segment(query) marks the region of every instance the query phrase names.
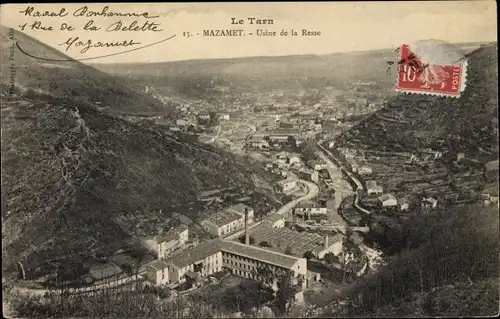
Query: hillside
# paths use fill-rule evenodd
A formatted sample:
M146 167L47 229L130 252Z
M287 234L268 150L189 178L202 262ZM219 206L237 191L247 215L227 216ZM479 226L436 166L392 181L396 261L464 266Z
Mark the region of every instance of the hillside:
M29 88L47 73L40 65L40 61L23 57L16 82L16 95L9 94L7 85L1 87L2 106L1 110L2 130L1 142L2 194L2 250L4 277L12 270L16 261L35 255L39 264L46 264L48 274L61 264L68 263L74 265L88 256L104 256L121 248L129 238L112 220L120 212L134 212L140 218L143 213L155 214L158 219L166 219L174 212L186 214L195 219L199 211L193 206L198 191L236 186L251 191L255 190L252 181L266 179L264 171L252 164L201 145L120 120L82 102L89 96L94 73L77 62L71 64L73 70L83 70L81 75L65 78L69 73L51 73L45 84L60 83L62 87L54 92L65 96L61 98L51 95L54 91L36 95L20 93L20 87ZM124 110L143 98L134 92L130 100L118 93L124 86L113 87L113 79L97 71L97 80L108 84L92 89L107 97L102 102L118 100ZM24 37L22 42L52 58L60 56L48 48ZM7 51L2 50L2 79L8 78L6 63ZM78 88L80 95L75 101L68 92L72 88Z
M485 163L498 158L498 78L496 45L486 47L474 53L469 60L467 75L467 87L460 99L413 94L400 94L387 102L386 106L358 124L345 134L338 137L336 141L336 148L347 148L358 152L356 160L372 167L374 174L373 178L384 187L384 192L392 192L399 196L406 194L421 195L425 192L451 202L472 197L470 191L477 197L478 193L484 186L482 178L482 167L460 163L453 164L458 153L463 153L466 159L472 162ZM441 152L443 157L435 161L424 157L433 157L436 151ZM417 163L409 161L411 153L423 160Z
M146 85L161 89L166 94L183 97L193 97L192 91L186 90L186 84L190 87L199 87L205 93L215 86L219 85L231 87L231 91L236 94L244 92L258 92L262 90L279 89L313 89L325 86L334 86L340 89L344 87L347 81L376 81L381 89L388 87L395 81L391 77L386 76L387 60L392 60L396 58L392 49L378 52L366 52L358 54L344 53L329 55L310 55L267 57L254 57L227 59L193 60L145 64L94 64L96 68L111 74L125 78L140 87ZM195 94L194 98L199 98L201 94Z
M499 219L497 206L484 207L480 204L455 206L443 209L429 216L419 216L408 222L402 231L406 235L403 240L409 248L391 257L390 262L377 273L364 278L345 291L342 298L343 305L337 303L327 308L324 317L338 316L343 317L404 317L493 316L499 313L499 291L498 287L499 269ZM395 235L392 240L398 241Z
M384 91L394 85L394 76L385 74L388 66L387 61L395 61L398 57L393 48L373 51L335 53L324 55L301 55L252 57L224 59L191 60L144 64L137 63L117 64L93 64L96 68L111 74L125 78L139 87L151 86L165 94L172 96L188 97L194 93L196 99L206 94L211 88L218 85L231 87L231 91L237 94L244 92L258 92L262 90L281 89L307 90L327 86L333 86L339 89L345 88L347 83L358 81L378 83L372 88ZM458 44L467 52L480 44ZM198 93L192 90L186 90L186 83L190 88L199 86Z
M138 93L129 85L122 80L108 75L90 66L75 61L58 51L21 32L13 31L13 41L10 37L8 28L0 26L0 40L3 54L1 58L2 74L9 72L8 65L10 64L9 57L10 48L14 45L15 82L22 91L31 90L25 94L43 94L58 98L65 98L69 96L83 104L96 106L113 113L133 113L138 112L143 113L166 114L170 112L156 99ZM9 85L10 75L2 76L2 85ZM38 59L33 58L20 51L16 46L16 41L21 49L31 55L38 57Z
M479 195L490 190L492 196L498 196L498 176L496 181L484 179L484 162L498 160L498 74L497 45L485 47L470 57L466 90L459 99L416 95L399 95L388 102L386 107L360 123L338 139L336 146L359 150L356 159L374 168L372 178L384 186L384 192L393 192L400 198L406 196L418 200L420 196L433 196L439 200L438 208L425 214L416 206L403 218L375 210L369 235L388 253L388 264L375 274L367 276L344 291L342 303L335 303L321 316L362 317L422 316L493 316L498 314L499 296L498 282L499 274L499 223L498 206L484 204ZM407 154L421 155L426 147L444 153L442 158L432 158L409 164ZM460 152L466 157L460 161L455 160Z

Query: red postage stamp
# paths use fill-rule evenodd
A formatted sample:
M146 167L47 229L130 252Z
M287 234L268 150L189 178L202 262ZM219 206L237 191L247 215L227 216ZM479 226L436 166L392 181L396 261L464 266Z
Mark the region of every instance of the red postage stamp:
M398 77L396 90L399 92L416 93L422 94L459 97L465 88L467 61L465 60L453 65L449 65L427 64L423 63L419 57L412 53L407 45L403 45L400 49L400 64L398 68Z

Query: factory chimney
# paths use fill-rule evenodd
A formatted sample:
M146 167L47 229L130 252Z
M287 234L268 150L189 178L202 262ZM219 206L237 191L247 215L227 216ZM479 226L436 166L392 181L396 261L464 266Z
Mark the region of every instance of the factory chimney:
M244 212L245 212L245 230L245 245L249 245L250 243L248 229L248 208L245 208Z
M325 236L324 245L324 249L327 249L329 246L329 240L328 235Z

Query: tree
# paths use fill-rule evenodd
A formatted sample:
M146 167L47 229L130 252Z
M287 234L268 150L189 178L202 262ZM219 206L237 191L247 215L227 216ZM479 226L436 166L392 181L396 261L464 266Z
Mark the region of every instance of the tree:
M306 251L304 254L304 258L309 259L313 259L315 257L313 253L311 252L313 251Z
M295 148L297 147L296 140L294 136L288 136L287 138L287 142L291 147Z
M285 250L285 254L290 255L292 255L292 252L293 250L291 246L287 246Z
M282 315L288 314L295 300L295 294L297 290L292 273L289 270L281 272L277 276L277 285L278 289L276 293L275 303L277 312Z
M318 156L316 154L316 149L315 144L310 142L306 142L306 143L301 144L301 154L304 161L307 162L313 160L317 160L318 158Z
M331 252L329 252L325 254L323 258L325 262L326 262L331 265L338 262L339 261L337 256L336 256Z

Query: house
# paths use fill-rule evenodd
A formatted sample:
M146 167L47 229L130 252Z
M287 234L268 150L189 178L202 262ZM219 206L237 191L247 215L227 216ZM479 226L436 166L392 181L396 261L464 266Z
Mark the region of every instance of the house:
M307 276L308 282L309 283L314 281L319 282L321 281L321 277L320 273L311 271L312 270L308 270L307 272Z
M332 147L333 149L335 145L335 141L330 141L328 144L328 148L332 149Z
M328 212L326 205L321 205L311 202L305 202L301 203L295 208L293 212L294 216L300 217L301 218L305 220L308 220L311 216L312 215L326 215Z
M270 147L269 142L263 139L251 139L245 143L249 147L260 149L266 149Z
M301 163L302 161L303 160L299 157L301 156L295 155L290 155L288 158L288 164L292 165Z
M278 181L275 185L275 191L279 193L288 195L289 194L293 192L297 187L297 182L296 180L286 179L284 180Z
M391 194L384 194L377 198L382 206L383 207L394 207L398 205L398 202L395 196Z
M456 158L456 162L458 162L463 159L465 158L465 154L461 152L459 153L457 153Z
M286 152L283 151L278 153L277 152L276 157L277 159L286 160L288 158L289 154Z
M161 264L155 265L162 270L151 269L151 276L148 271L148 279L151 280L155 275L157 280L159 274L166 273L165 278L160 282L165 282L168 284L178 285L195 277L192 272L199 274L202 276L206 276L222 270L222 255L217 240L213 240L199 244L188 250L172 256Z
M360 175L371 175L372 173L372 168L368 166L362 166L358 168L357 171Z
M210 119L210 114L208 113L200 113L198 116L199 119L205 121L211 120Z
M176 126L171 126L169 127L170 131L177 132L181 131L180 130L180 127Z
M349 166L353 172L358 172L358 167L359 169L357 161L353 158L346 158L346 161Z
M277 129L273 131L268 132L267 135L271 141L280 142L285 142L287 141L289 136L299 136L301 132L297 129L285 129L281 128L283 129Z
M267 216L265 220L262 222L267 223L273 228L281 228L285 227L285 221L283 216L278 214L272 214L268 216Z
M232 211L237 213L244 217L246 212L248 213L248 218L250 219L254 219L254 209L242 203L240 203L227 208L228 211Z
M284 271L290 272L293 278L301 278L306 279L307 269L307 260L304 258L299 258L277 252L232 241L228 241L216 239L201 244L179 254L172 256L162 264L159 263L151 267L148 273L148 280L156 282L165 282L173 286L178 285L189 280L194 277L201 276L205 277L221 271L224 267L230 270L235 275L255 280L260 279L258 273L257 269L261 268L265 268L273 274ZM277 289L276 283L276 279L265 280L265 284ZM156 270L162 267L168 274L162 277L162 270ZM307 284L304 279L302 288Z
M373 195L382 195L383 193L383 188L380 184L379 186L376 181L372 180L368 180L367 182L366 180L366 186L367 194L368 196Z
M286 160L278 159L276 159L273 163L275 167L283 169L288 167L287 162L286 164Z
M400 210L403 211L409 210L409 203L407 199L403 198L399 199L398 200L398 205Z
M188 240L189 236L188 235L188 228L185 224L171 229L165 234L161 235L156 238L157 246L157 256L158 260L164 259L168 256L178 248L182 247Z
M327 169L327 164L325 162L319 161L309 161L308 164L308 166L317 171Z
M220 114L219 119L222 120L230 120L230 114L224 113L225 114Z
M299 178L317 183L319 180L319 175L318 171L312 170L304 167L299 170L298 173Z
M343 248L343 240L342 235L338 234L333 235L330 239L328 235L327 234L324 238L324 244L323 246L319 246L315 249L314 249L313 253L317 258L321 259L325 258L323 257L328 253L332 253L336 256L337 256L342 252Z
M187 121L183 119L179 119L176 121L176 125L179 126L185 126L187 125Z
M238 213L233 211L228 210L224 210L211 215L200 223L204 229L212 235L219 237L227 235L235 231L243 228L244 224L244 217Z
M178 218L181 223L187 226L193 224L193 220L187 216L183 214L180 214L175 212L171 214L173 218Z
M161 260L156 260L158 261L155 261L151 264L147 266L147 279L155 285L158 286L163 286L168 284L169 282L168 271L168 264Z
M431 197L427 198L424 197L421 202L421 208L424 210L433 209L437 207L438 200L434 198Z
M480 195L483 200L485 205L488 206L493 203L499 203L499 198L498 194L494 195L488 194L489 193L485 193Z

